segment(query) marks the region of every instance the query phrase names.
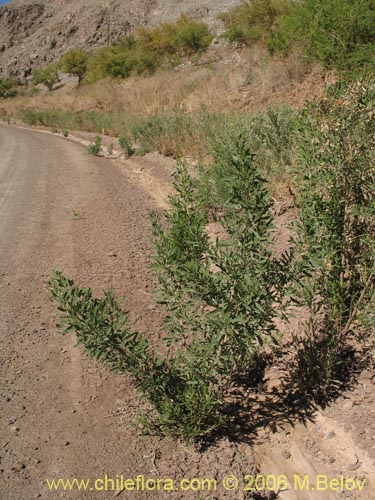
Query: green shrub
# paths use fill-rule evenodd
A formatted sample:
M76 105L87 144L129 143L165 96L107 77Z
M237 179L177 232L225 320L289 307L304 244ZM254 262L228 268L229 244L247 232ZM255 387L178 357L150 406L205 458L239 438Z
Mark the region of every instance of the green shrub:
M108 363L113 370L129 372L140 390L152 405L156 413L143 420L146 426L196 443L221 427L228 419L224 411L227 397L238 373L246 370L253 356L264 342L272 342L276 329L274 321L282 309L283 287L287 274L287 258L279 260L272 255L272 215L269 197L262 177L259 173L244 138L232 136L229 171L238 174L227 178L228 192L222 200L222 217L220 221L229 238L212 243L206 230L209 214L205 199L200 194L199 179L193 179L188 173L186 165L179 163L175 176L174 186L176 194L170 197L171 210L161 217L152 214L153 237L155 249L154 264L159 280L158 303L165 309L165 327L167 331L168 356L161 357L142 335L133 331L125 314L111 292L105 292L103 299L94 299L91 290L77 288L72 281L55 272L49 283L49 289L61 312L63 329L67 332L76 331L78 342L85 347L91 356ZM215 179L211 186L215 190Z
M96 63L99 64L102 76L108 76L114 78L126 78L133 74L152 74L157 69L160 59L157 55L144 50L124 49L120 47L116 47L106 51L106 57L102 59L103 54L99 55L99 58L103 60ZM93 67L95 64L95 56L94 58Z
M186 371L173 360L162 358L149 344L145 337L132 330L127 314L123 313L119 303L110 291L106 291L102 299L94 298L90 289L79 289L71 279L64 277L60 272L55 272L49 281L48 285L52 298L58 303L61 316L59 327L65 333L76 331L78 345L83 345L90 356L108 364L113 371L130 373L137 387L153 406L156 414L144 417L141 422L147 427L169 433L177 437L183 437L189 441L198 441L206 433L220 425L222 418L218 410L218 403L212 391L198 379L186 376Z
M243 1L240 5L235 7L228 12L218 16L224 22L225 30L223 35L228 41L237 43L241 45L250 45L259 40L267 40L271 34L274 27L279 18L287 13L288 4L288 0L254 0L250 1Z
M138 30L135 36L127 36L111 47L99 50L92 56L89 62L89 80L94 81L103 77L120 78L126 78L133 74L153 74L158 67L174 65L179 58L197 53L207 48L213 38L206 24L194 21L188 17L183 16L175 23L167 23L151 30L143 28Z
M65 72L69 74L72 74L78 77L78 85L81 85L83 79L86 74L88 68L89 54L82 49L77 48L69 50L61 59L59 63L59 67Z
M160 60L158 56L152 53L149 53L145 51L139 51L133 59L133 72L139 75L150 75L154 73L160 63Z
M0 98L7 98L14 97L17 95L17 91L15 87L16 85L14 81L9 79L0 79Z
M124 135L119 138L119 144L121 148L128 157L132 156L134 153L134 149L131 142L127 136Z
M312 381L321 380L324 389L332 382L348 343L348 336L363 327L370 316L374 317L375 307L375 255L373 238L375 233L375 174L374 170L375 152L375 82L371 80L357 82L343 92L340 88L331 89L331 94L325 101L312 105L304 114L301 120L300 168L298 173L300 214L297 229L297 245L300 255L300 264L306 273L297 290L297 302L309 308L310 318L306 326L306 336L302 341L300 356L305 387L310 386Z
M270 48L273 50L277 49L290 50L298 43L312 59L320 61L327 68L336 67L341 70L353 72L373 72L375 68L374 64L375 58L375 12L373 0L304 0L299 2L293 2L287 16L281 19L273 37L270 41Z
M41 84L45 85L50 92L52 90L54 85L59 81L59 77L57 67L54 65L50 65L42 69L34 71L33 76L33 80L35 84Z
M103 65L103 74L110 77L115 78L125 78L129 77L133 69L133 65L128 52L118 52L113 51L105 61Z
M129 118L125 113L93 111L86 111L76 112L54 109L50 109L42 111L21 108L18 112L18 116L21 120L30 125L41 125L56 128L75 130L84 130L89 132L100 133L104 129L108 131L112 136L119 135L127 126Z
M88 153L95 156L98 155L101 150L101 146L102 140L100 136L96 136L94 143L90 144L88 148Z
M319 61L327 68L336 68L354 73L363 72L372 73L375 68L375 11L372 0L302 0L298 1L286 0L254 0L244 2L219 17L225 25L224 37L231 42L241 45L249 45L260 40L266 43L271 52L281 51L286 53L296 48L306 53L310 59Z
M211 44L213 37L206 23L193 21L188 16L183 16L176 24L176 32L174 36L176 52L183 56L184 55L188 55L196 53L205 49Z
M179 54L183 56L190 55L205 49L209 46L213 38L206 23L194 21L187 16L183 16L175 23L169 23L163 24L159 27L152 30L140 29L138 32L138 39L141 46L152 52L160 54Z

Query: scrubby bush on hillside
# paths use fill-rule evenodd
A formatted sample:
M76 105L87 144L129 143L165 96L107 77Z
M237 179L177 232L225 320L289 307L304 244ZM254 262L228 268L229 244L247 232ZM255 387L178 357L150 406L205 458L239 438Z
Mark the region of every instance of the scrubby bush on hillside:
M16 86L14 81L9 79L0 79L0 98L5 98L14 97L17 93L17 91L15 87Z
M250 45L259 40L265 41L269 38L276 23L282 15L286 13L288 5L287 0L251 0L243 1L240 5L221 15L218 17L224 22L225 30L223 36L231 42L234 42L240 45Z
M138 32L138 40L141 45L150 51L162 54L179 54L183 56L192 54L207 48L210 44L213 38L208 27L205 23L194 21L190 18L186 16L182 16L175 24L169 23L163 24L159 27L152 30L140 29Z
M33 73L33 80L35 84L41 84L45 85L50 92L52 90L54 85L59 81L59 78L57 66L53 65L51 65L39 70L35 70Z
M373 72L375 68L375 8L372 0L304 0L292 3L287 15L281 19L270 43L271 48L290 50L298 43L310 57L321 62L327 67L335 67L347 71Z
M208 26L204 23L195 21L183 15L176 23L167 23L151 30L143 28L138 30L135 35L127 36L112 47L99 50L91 59L89 64L91 80L107 77L126 78L132 74L151 74L159 67L166 63L173 63L172 59L176 56L187 56L205 49L213 41Z
M281 51L285 53L291 50L300 49L312 59L319 61L325 66L330 68L335 67L345 71L374 71L375 51L375 10L372 0L254 0L245 2L220 16L224 23L226 29L223 36L232 42L242 45L249 45L260 40L266 43L271 52Z

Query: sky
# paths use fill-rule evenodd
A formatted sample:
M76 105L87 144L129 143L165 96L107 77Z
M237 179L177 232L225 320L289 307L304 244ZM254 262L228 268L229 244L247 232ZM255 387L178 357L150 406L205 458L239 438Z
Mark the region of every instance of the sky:
M0 5L2 5L6 3L9 3L10 0L0 0Z

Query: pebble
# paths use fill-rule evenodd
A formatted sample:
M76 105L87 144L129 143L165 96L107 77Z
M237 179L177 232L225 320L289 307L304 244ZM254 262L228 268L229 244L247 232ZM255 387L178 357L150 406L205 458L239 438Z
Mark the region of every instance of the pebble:
M334 431L329 431L331 432L326 433L326 439L332 439L336 435Z
M348 470L353 471L357 470L361 466L361 462L358 461L357 463L349 464L348 466Z
M342 408L344 410L348 410L352 408L353 406L353 402L351 400L347 400L343 403Z

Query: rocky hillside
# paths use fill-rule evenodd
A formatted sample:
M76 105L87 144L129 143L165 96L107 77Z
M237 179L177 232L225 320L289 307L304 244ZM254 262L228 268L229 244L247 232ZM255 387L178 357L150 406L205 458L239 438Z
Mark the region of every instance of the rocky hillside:
M182 14L188 14L195 18L202 19L214 27L217 23L216 15L236 4L239 0L72 0L14 0L10 3L0 7L0 76L26 78L30 76L34 68L39 68L60 57L62 53L73 47L81 47L89 50L112 43L138 26L153 26L162 22L174 20Z

